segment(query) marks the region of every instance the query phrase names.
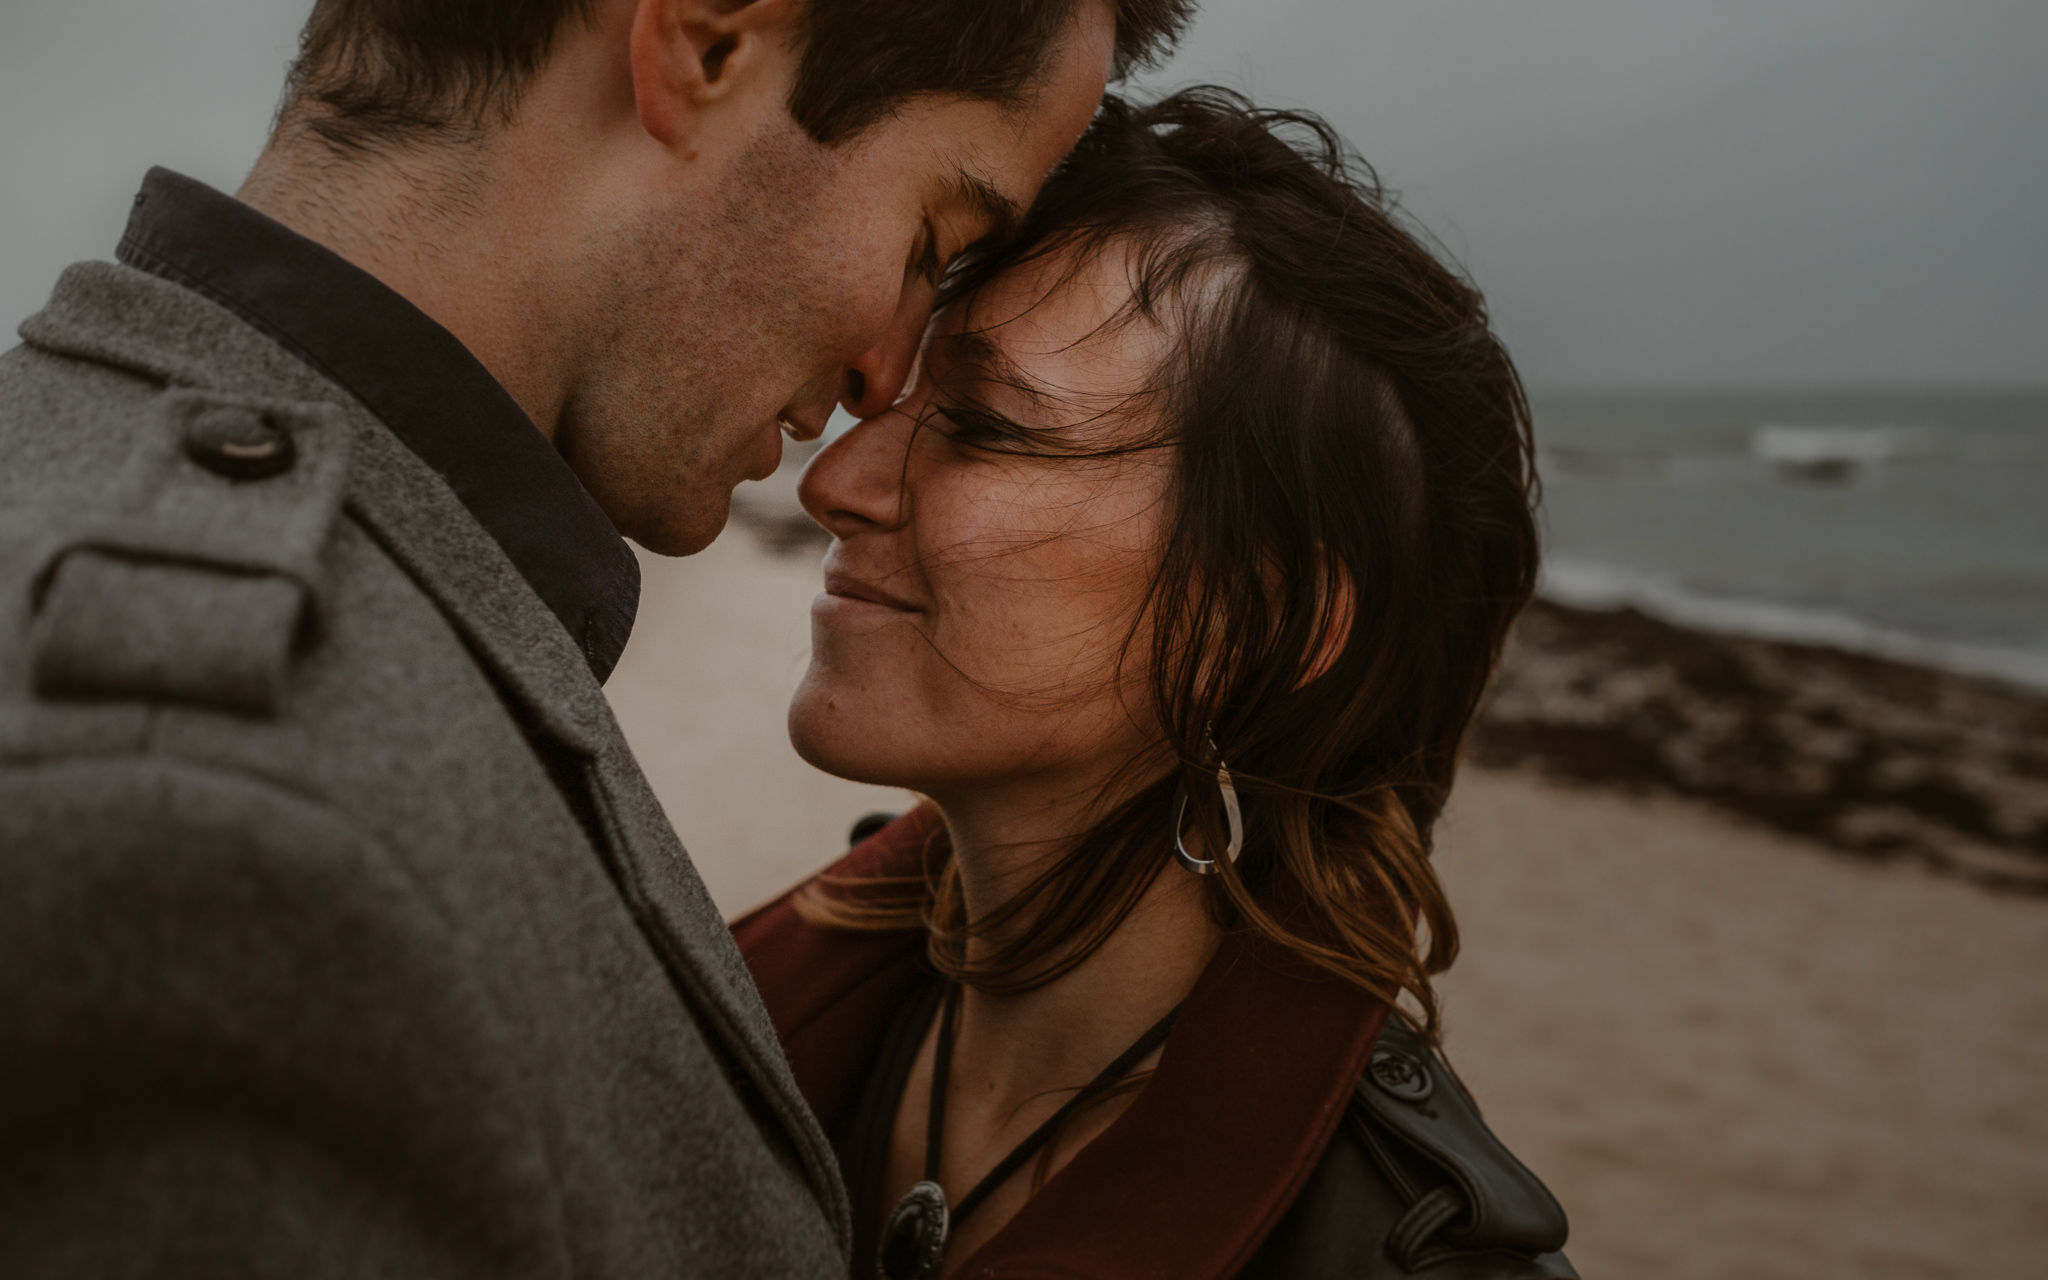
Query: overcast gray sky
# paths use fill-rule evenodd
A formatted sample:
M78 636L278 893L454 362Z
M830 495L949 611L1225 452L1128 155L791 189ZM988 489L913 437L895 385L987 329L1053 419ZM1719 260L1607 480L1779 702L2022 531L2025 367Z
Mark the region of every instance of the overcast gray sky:
M2048 386L2048 0L1209 0L1184 51L1155 83L1212 80L1248 90L1267 104L1314 108L1337 124L1479 280L1532 384L1547 389ZM63 262L110 253L143 169L162 162L231 190L256 155L307 0L0 0L0 318L11 324L38 305Z

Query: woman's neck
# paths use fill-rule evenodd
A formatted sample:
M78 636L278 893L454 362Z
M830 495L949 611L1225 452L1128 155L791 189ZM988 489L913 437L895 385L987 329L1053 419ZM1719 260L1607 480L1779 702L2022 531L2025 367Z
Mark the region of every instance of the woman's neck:
M964 993L956 1052L958 1062L988 1084L1015 1081L998 1092L1021 1094L1086 1081L1187 995L1221 937L1206 908L1198 879L1173 866L1171 833L1161 829L1157 843L1159 871L1128 916L1100 946L1060 978L1026 993L996 996L969 989ZM941 801L968 921L987 920L1061 855L1099 815L1099 805L1037 788L1034 793ZM1007 925L1003 934L968 939L970 961L1032 924L1028 914Z
M957 1091L973 1083L996 1104L1014 1105L1049 1092L1085 1084L1187 995L1215 949L1219 933L1203 905L1194 879L1170 867L1147 891L1140 903L1100 947L1066 974L1039 988L1018 994L992 995L969 988L962 995L953 1068Z
M1161 870L1130 913L1104 943L1061 977L1033 990L1008 996L965 990L958 1013L946 1109L942 1183L955 1201L1031 1132L1187 996L1222 936L1205 908L1199 881L1171 865L1171 834L1162 830L1157 841ZM985 919L1071 843L1086 815L1080 807L1061 815L1053 804L963 805L942 802L970 920ZM890 1202L920 1176L934 1043L929 1034L899 1109L890 1169ZM954 1266L1004 1225L1031 1196L1033 1176L1020 1171L961 1227L946 1253L946 1267ZM1047 1167L1055 1173L1133 1101L1127 1095L1085 1109L1067 1121L1055 1143ZM970 959L990 943L979 939L969 942ZM1148 1071L1158 1060L1157 1050L1135 1069Z

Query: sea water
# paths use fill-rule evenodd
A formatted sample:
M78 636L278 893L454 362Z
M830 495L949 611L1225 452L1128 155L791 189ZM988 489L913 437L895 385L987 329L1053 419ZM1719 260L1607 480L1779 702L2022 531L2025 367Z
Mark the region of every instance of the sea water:
M1546 396L1535 405L1546 559L1542 593L1562 603L1592 607L1633 606L1681 625L1840 647L2048 688L2048 393L2039 394L1650 397Z

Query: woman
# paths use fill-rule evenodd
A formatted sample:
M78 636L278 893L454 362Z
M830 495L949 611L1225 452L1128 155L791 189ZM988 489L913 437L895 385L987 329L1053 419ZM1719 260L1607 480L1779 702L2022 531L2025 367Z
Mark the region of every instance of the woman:
M801 482L804 506L835 537L813 618L814 655L789 713L793 741L821 769L928 797L819 878L735 926L802 1087L836 1143L856 1213L855 1276L1569 1276L1556 1202L1491 1139L1431 1049L1437 1022L1430 977L1452 960L1457 935L1426 853L1468 722L1536 569L1527 405L1477 295L1397 226L1322 124L1201 89L1140 109L1112 103L1045 192L1017 245L955 276L910 396L821 451Z

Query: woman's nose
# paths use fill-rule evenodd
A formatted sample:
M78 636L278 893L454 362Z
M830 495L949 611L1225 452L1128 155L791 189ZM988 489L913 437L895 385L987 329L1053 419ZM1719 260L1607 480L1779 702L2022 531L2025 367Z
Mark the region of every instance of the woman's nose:
M848 365L840 404L855 417L866 419L880 414L900 399L914 371L931 313L935 293L928 284L914 282L905 286L896 310L880 342Z
M892 410L858 423L820 450L807 465L799 481L798 498L807 513L835 537L844 538L865 530L898 528L907 517L908 452L915 428L912 418L900 411Z

